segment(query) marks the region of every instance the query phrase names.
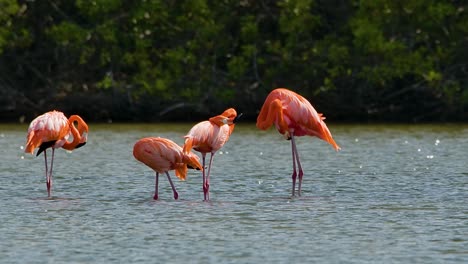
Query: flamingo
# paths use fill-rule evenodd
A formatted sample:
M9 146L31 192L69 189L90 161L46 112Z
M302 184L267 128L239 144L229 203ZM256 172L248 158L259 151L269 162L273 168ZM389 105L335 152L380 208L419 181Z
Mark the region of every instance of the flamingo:
M55 149L61 147L70 151L83 146L87 143L88 126L81 117L77 115L72 115L68 120L62 112L53 110L36 117L30 124L28 131L26 147L24 152L33 154L35 149L39 148L36 156L44 152L46 183L49 198L51 196L52 178L52 173ZM50 171L48 171L47 152L47 148L52 148L52 156L50 166ZM70 134L73 136L73 140L69 141Z
M210 172L214 154L227 142L234 129L235 123L242 114L238 116L236 110L232 108L229 108L220 115L215 116L206 121L203 121L193 126L185 137L185 142L183 148L184 152L189 152L192 148L201 153L202 157L203 168L205 168L205 158L207 153L211 153L208 169L208 171L205 175L205 170L202 171L203 179L203 185L204 199L205 201L209 200L209 182Z
M331 144L337 152L340 148L333 139L331 134L324 121L325 117L321 114L317 113L309 101L300 95L294 92L284 88L277 88L268 95L257 118L256 127L262 130L266 130L274 123L280 134L284 135L287 140L291 140L293 165L292 184L292 196L295 196L295 190L296 178L299 177L298 192L299 197L301 194L301 189L303 173L295 141L295 137L300 136L315 136ZM296 162L300 173L296 173Z
M159 173L164 173L166 174L173 191L174 199L178 200L178 194L168 172L170 170L175 170L176 176L182 180L186 180L187 170L187 166L198 169L202 169L202 165L200 164L198 156L191 152L185 153L182 148L174 142L168 139L157 137L149 137L138 140L135 144L133 150L133 154L136 159L156 171L154 200L158 200L158 187Z

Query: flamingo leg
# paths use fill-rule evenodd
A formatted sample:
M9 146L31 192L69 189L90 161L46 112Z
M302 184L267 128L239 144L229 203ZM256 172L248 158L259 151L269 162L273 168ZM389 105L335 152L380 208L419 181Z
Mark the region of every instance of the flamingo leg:
M297 175L296 170L296 161L294 148L295 146L293 138L291 136L292 156L293 168L293 172L291 178L292 176L292 196L295 196L295 187Z
M301 165L299 156L297 148L294 137L294 136L291 132L291 138L293 146L293 161L295 156L299 172L298 175L299 180L298 187L298 196L301 196L301 190L303 175L303 170Z
M178 198L178 194L174 185L172 181L168 172L166 170L166 174L169 182L172 188L174 196L174 199L177 200Z
M209 194L210 180L209 182L210 177L210 173L212 162L214 155L214 153L211 153L210 158L206 180L205 187L206 185L206 196L205 200L209 200L210 198L209 199Z
M50 188L49 175L48 166L47 157L46 152L47 154L47 150L44 151L45 168L46 184L47 189L48 193L48 197L50 197Z
M53 183L52 176L53 165L54 159L54 154L55 150L56 149L52 148L52 155L50 168L48 180L48 190L49 198L52 190L52 181Z
M205 161L206 153L202 153L202 165L203 169L202 173L203 177L203 186L202 184L204 196L204 200L207 200L207 192L206 183L205 166Z
M159 174L160 173L156 172L155 181L155 193L153 198L154 200L158 200L158 186Z

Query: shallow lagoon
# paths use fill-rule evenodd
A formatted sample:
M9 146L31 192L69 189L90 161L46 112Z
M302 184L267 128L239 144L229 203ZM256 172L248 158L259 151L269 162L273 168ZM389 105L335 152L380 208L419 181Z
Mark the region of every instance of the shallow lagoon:
M468 125L328 125L342 151L337 153L326 143L315 138L303 137L297 141L303 167L305 171L302 198L291 198L291 163L290 144L272 129L266 132L256 130L252 123L237 126L230 140L220 152L215 155L211 181L211 202L203 202L200 171L190 171L186 182L173 178L180 195L177 201L173 200L170 187L164 176L160 180L160 201L153 201L154 173L132 157L133 144L140 138L148 136L167 137L181 144L183 135L194 124L126 125L113 124L91 125L88 145L73 152L57 150L54 171L53 199L47 199L43 158L23 153L27 126L0 125L0 181L0 234L0 259L2 263L42 263L49 262L86 263L137 262L146 263L182 262L201 263L284 263L288 262L345 263L468 263L468 168L467 164Z

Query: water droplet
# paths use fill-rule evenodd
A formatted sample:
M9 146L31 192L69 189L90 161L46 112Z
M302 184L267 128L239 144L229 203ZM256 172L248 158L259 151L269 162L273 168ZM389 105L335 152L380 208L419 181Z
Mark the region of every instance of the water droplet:
M355 142L358 142L360 140L357 138L355 138Z
M421 152L421 148L420 150L419 147L417 151L420 152Z
M408 144L408 141L406 140L403 142L406 144Z
M223 151L220 151L219 154L222 155L223 153Z
M24 156L21 156L21 159L24 159Z
M229 154L228 150L227 152L226 150L225 154Z
M359 168L362 169L362 167L364 166L360 165Z
M24 146L20 146L20 149L23 150L24 148Z
M429 159L433 159L435 157L432 155L427 155L426 157Z
M263 152L260 152L259 155L263 155Z

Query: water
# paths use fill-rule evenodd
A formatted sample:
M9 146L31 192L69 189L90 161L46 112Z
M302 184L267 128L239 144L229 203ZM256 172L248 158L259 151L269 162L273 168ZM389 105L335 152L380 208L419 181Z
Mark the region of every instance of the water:
M211 202L202 202L201 172L190 170L187 181L181 182L170 172L181 197L175 201L166 178L160 177L160 201L152 201L155 173L132 157L133 144L140 138L148 136L167 137L181 144L183 134L190 129L191 124L169 125L91 125L88 144L73 152L58 149L54 166L53 199L47 199L43 158L23 153L27 127L0 125L0 201L0 263L165 263L169 262L216 263L468 263L468 168L467 163L468 125L383 126L331 125L331 130L342 151L337 153L326 143L315 138L299 138L297 144L305 171L302 197L291 198L291 165L290 142L283 140L276 131L257 131L252 123L238 126L224 148L215 155L211 181Z

